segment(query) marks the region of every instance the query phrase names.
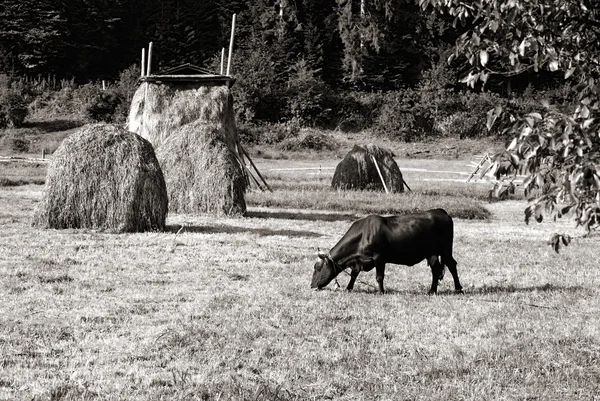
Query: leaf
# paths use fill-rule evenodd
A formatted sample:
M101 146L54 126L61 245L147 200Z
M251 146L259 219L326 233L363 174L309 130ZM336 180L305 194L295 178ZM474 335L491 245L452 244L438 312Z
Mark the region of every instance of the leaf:
M497 106L496 108L492 109L490 109L487 113L487 119L486 126L488 130L490 132L496 120L502 112L502 106Z
M528 115L539 121L540 120L542 120L542 115L540 113L536 112L531 112L533 113L529 113Z
M585 120L583 124L582 125L583 129L588 129L593 122L594 120L594 118L590 118L586 120Z
M565 74L564 78L566 79L568 78L575 72L576 68L577 67L573 67L569 69L565 72Z
M514 138L509 145L506 150L509 151L513 150L516 147L517 143L517 138Z
M519 48L519 53L521 56L525 56L525 54L526 40L524 40L520 43Z
M559 67L558 61L556 60L554 60L549 63L549 67L550 71L557 71Z
M486 50L481 50L480 53L480 62L482 66L485 66L487 64L488 60L488 54Z
M535 205L531 205L527 207L524 212L525 216L525 223L528 224L529 224L529 222L534 213L535 207Z
M572 239L569 235L565 234L560 234L556 233L552 235L552 236L548 241L547 243L553 248L556 253L559 253L559 248L560 250L561 242L564 246L568 246L571 242Z

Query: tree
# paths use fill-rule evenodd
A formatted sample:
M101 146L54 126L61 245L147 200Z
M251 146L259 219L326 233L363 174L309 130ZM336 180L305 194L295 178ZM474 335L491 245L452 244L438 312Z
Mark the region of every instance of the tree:
M37 73L54 72L56 68L56 61L67 45L64 39L66 29L64 20L51 0L32 1L28 0L4 0L0 8L0 70L18 73Z
M463 56L472 68L461 81L474 88L477 82L485 84L490 76L518 76L530 71L535 73L545 70L562 74L572 86L571 97L561 105L548 101L541 101L541 110L518 115L507 108L498 107L488 113L488 129L497 121L505 126L505 131L514 137L507 149L494 159L497 176L505 172L525 172L524 188L531 202L525 211L525 222L533 218L539 222L546 216L559 217L570 215L589 232L600 225L600 88L600 9L594 0L563 1L559 0L483 0L471 2L456 0L418 0L422 8L433 7L454 17L454 25L471 26L456 42L455 52L450 58ZM549 241L557 252L561 243L568 244L568 237L557 234ZM494 69L490 68L492 59L498 60ZM504 190L501 183L496 190Z

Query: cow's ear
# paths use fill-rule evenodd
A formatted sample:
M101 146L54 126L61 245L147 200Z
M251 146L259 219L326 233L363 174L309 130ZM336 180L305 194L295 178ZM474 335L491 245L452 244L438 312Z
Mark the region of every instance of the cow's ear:
M317 256L321 259L327 259L327 254L319 252L318 251Z

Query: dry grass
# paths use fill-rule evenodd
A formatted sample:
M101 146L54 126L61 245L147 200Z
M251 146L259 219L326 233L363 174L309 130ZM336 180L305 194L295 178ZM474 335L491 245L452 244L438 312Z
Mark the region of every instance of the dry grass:
M115 126L103 124L95 124L86 126L66 139L55 153L48 168L44 195L34 218L34 225L45 228L90 228L123 232L155 230L163 230L167 212L167 194L162 172L150 143L139 136Z
M600 310L600 280L597 263L597 236L579 239L557 256L543 243L554 230L579 235L566 221L527 226L522 223L523 202L511 201L488 205L494 216L491 221L455 220L455 255L466 295L453 296L451 282L442 281L439 297L425 296L431 276L424 263L411 268L388 266L385 297L376 295L374 273L361 274L353 293L328 289L316 293L309 289L315 250L330 248L349 227L351 216L323 219L326 212L280 213L269 208L243 219L174 215L168 218L172 233L107 234L83 230L36 230L27 223L41 196L40 186L0 187L0 277L2 300L0 311L0 400L99 400L195 399L218 400L399 399L422 400L587 400L596 398L600 388L600 333L596 318ZM339 282L344 288L348 277L341 276Z

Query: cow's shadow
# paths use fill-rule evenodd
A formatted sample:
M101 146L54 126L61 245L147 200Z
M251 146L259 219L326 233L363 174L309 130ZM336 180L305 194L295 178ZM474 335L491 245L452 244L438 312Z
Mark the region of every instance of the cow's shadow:
M507 294L530 293L535 292L550 293L554 292L575 293L588 291L588 289L578 285L570 286L556 285L548 283L542 285L522 287L511 285L502 286L502 285L485 286L471 288L468 290L468 294L476 295L499 294Z
M457 296L464 297L494 294L513 294L538 292L547 293L559 292L566 293L578 293L590 291L589 289L581 286L564 286L549 284L525 287L519 287L511 285L505 286L486 286L470 288L465 288L463 294L457 294L452 287L448 288L438 288L437 296ZM385 286L385 295L405 295L409 296L428 295L428 291L429 287L421 287L409 289L392 288ZM357 283L351 293L378 294L377 286L363 283ZM340 291L347 292L344 287L338 289L330 286L323 289L335 292Z
M275 219L301 220L314 221L324 221L328 222L341 221L353 221L358 219L362 216L350 213L336 213L318 212L302 213L287 211L247 211L246 217L254 218Z
M312 237L320 237L324 235L316 232L301 230L289 230L285 229L281 230L268 228L254 228L233 226L222 224L213 224L209 225L170 225L166 227L166 232L177 233L195 233L216 234L220 233L231 234L248 233L260 236L276 236L299 237L311 238Z

